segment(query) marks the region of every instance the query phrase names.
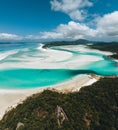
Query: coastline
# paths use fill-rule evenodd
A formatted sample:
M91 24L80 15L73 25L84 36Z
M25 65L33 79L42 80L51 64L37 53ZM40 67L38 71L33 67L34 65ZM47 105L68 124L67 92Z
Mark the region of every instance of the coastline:
M6 112L12 109L13 108L15 108L18 104L23 103L24 100L28 97L34 94L42 92L47 89L50 90L66 93L69 92L79 91L82 87L90 85L99 80L100 77L96 78L94 76L90 75L87 75L83 74L85 75L80 75L73 78L62 83L51 86L37 88L31 89L14 90L8 90L0 89L0 102L1 100L0 106L1 110L0 108L0 121L5 113Z
M0 89L0 102L1 100L0 107L0 118L1 120L6 111L8 111L17 106L18 104L23 103L24 100L28 97L34 94L42 92L47 89L59 92L63 92L63 93L79 91L82 87L90 85L99 80L100 76L90 75L84 74L80 74L82 75L77 76L66 81L62 83L50 86L44 87L35 88L31 89L15 89L17 90ZM41 59L36 59L31 58L30 60L32 59L32 62L30 61L31 66L30 65L29 67L27 62L22 64L17 64L17 67L22 68L27 65L30 69L30 67L35 66L35 68L57 68L61 66L63 68L68 68L73 69L78 68L78 59L79 57L79 68L91 63L91 62L96 61L103 59L102 57L93 56L81 55L76 59L74 59L72 58L72 54L68 52L61 52L61 53L54 50L49 49L47 50L43 49L42 51L46 53L45 54L44 56L50 55L50 57L46 57L44 61L45 62L41 62L43 61L42 57ZM88 51L89 53L90 49L85 47L86 46L80 46L75 48L74 49L74 50L82 52ZM108 56L113 54L110 52L100 51L95 49L94 48L92 52L96 52L96 51L101 54ZM3 64L0 65L1 69L6 68L8 67ZM12 67L10 68L14 68L16 67L12 64L8 64ZM73 47L71 46L70 46L71 48ZM70 59L70 61L67 60ZM63 61L62 59L63 56ZM40 49L39 47L38 49ZM39 63L40 61L40 65ZM22 58L21 59L22 61ZM55 61L57 62L54 62ZM52 63L53 62L55 63Z

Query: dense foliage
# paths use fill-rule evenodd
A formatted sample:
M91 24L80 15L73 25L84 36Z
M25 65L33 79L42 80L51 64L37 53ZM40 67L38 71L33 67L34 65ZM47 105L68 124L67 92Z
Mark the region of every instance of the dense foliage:
M70 45L77 45L86 44L90 42L84 39L78 39L80 40L72 41L58 41L45 43L43 47L46 48L56 46Z
M111 58L118 59L118 53L113 55L112 54Z
M93 44L92 47L93 48L99 49L105 51L117 52L118 54L118 42L113 42L109 43L99 42L100 43Z
M78 39L80 40L72 41L61 41L53 42L45 43L44 47L43 45L44 48L56 46L69 45L79 45L84 44L82 45L87 45L92 48L95 49L96 49L104 51L109 51L117 54L112 55L111 58L115 58L118 59L118 42L99 42L95 41L97 42L91 41L90 41L83 39ZM89 43L94 43L92 45L90 44L89 46Z
M0 130L16 130L16 125L17 127L18 122L22 122L25 125L21 127L17 130L118 130L118 78L106 78L102 79L96 83L90 86L82 88L79 92L70 93L66 94L59 93L46 90L42 93L37 94L30 97L22 104L19 105L14 109L5 114L3 118L0 122ZM55 110L57 106L57 105L61 106L65 112L69 120L65 120L61 126L58 125L57 120L57 116Z
M117 54L115 54L110 57L118 59L118 42L114 42L108 43L100 42L95 44L94 44L90 46L91 48L98 49L104 51L109 51L115 53Z

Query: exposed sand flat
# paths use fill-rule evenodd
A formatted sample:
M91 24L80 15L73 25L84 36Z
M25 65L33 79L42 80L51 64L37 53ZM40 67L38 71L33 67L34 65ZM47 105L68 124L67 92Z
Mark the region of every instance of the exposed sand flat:
M91 63L101 60L103 60L103 57L98 55L89 55L85 53L84 52L97 53L106 55L110 55L112 53L108 52L104 52L92 49L90 49L85 46L80 45L76 46L69 46L57 47L61 49L66 49L65 51L61 50L46 49L42 48L42 45L36 49L40 51L35 53L36 52L31 53L29 49L25 49L24 53L20 53L20 55L15 57L16 56L9 56L8 58L9 53L3 54L1 55L0 60L6 58L6 57L9 59L7 64L7 60L3 62L1 62L0 66L0 70L12 68L26 68L51 69L81 69ZM11 108L11 106L14 107L16 106L29 96L36 93L41 92L45 89L47 89L46 87L42 87L44 88L33 89L17 90L6 90L0 89L0 118L2 118L6 110L12 109ZM50 87L48 86L48 89L54 89L57 91L62 92L68 92L79 91L81 87L89 85L97 81L98 79L95 77L87 75L80 75L67 81L63 83L53 86ZM17 49L16 51L10 52L10 54L14 54L17 50L19 52ZM75 53L72 52L78 52L81 54L76 55ZM12 62L15 61L17 62Z
M83 45L77 45L75 46L71 45L67 46L69 45L65 46L67 45L63 46L59 46L58 48L68 49L69 50L70 49L71 50L83 52L93 52L106 55L111 55L114 53L107 51L103 51L95 49L91 48L93 49L89 48L89 46Z
M113 54L109 52L105 52L92 49L87 48L86 46L79 45L77 46L65 46L59 47L57 48L64 49L67 51L61 50L54 50L50 48L51 49L44 49L40 47L39 48L39 52L35 53L34 53L33 57L29 56L28 55L29 51L26 51L25 54L20 54L20 56L18 57L9 57L9 63L7 64L4 62L0 64L0 71L1 69L14 68L31 68L50 69L54 68L53 69L63 68L68 69L68 66L70 69L77 68L82 68L82 67L87 65L91 63L97 61L102 60L104 59L100 56L96 55L97 56L93 55L81 54L75 56L74 54L68 51L68 50L76 52L83 52L81 53L89 52L102 54L107 55ZM17 52L15 51L13 52L9 52L13 54ZM9 55L7 54L5 57L7 57ZM17 61L18 62L13 62L13 61ZM4 59L4 56L2 56L3 57ZM21 63L22 61L22 65Z
M33 89L19 90L2 90L1 88L0 93L0 119L2 118L5 112L6 111L7 111L12 108L15 107L29 96L31 96L33 94L41 92L46 89L47 89L47 88L48 87L44 87L42 88ZM54 89L59 92L66 92L79 91L81 87L86 86L84 85L89 85L97 81L98 80L94 80L96 79L91 77L92 76L86 75L80 75L76 77L71 79L70 80L60 84L49 87L48 88L48 89L49 89L53 90ZM88 82L89 82L89 84L85 84Z

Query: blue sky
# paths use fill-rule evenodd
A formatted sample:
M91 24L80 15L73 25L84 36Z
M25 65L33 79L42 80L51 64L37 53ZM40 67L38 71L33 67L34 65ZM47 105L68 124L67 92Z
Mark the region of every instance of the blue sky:
M36 34L40 32L41 31L48 31L54 28L60 24L61 23L66 23L71 19L63 13L57 12L56 14L55 12L51 10L50 0L0 0L0 32L12 33L24 35L29 34Z
M81 38L91 39L98 40L118 40L118 31L115 29L118 28L118 0L0 0L0 40L38 40L36 41L44 40L42 41L49 40L75 40Z

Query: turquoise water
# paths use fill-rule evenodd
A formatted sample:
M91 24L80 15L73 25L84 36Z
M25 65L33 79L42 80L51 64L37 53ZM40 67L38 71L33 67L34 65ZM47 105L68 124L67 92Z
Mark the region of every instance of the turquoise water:
M75 71L60 69L53 69L55 70L51 69L14 69L10 70L1 70L0 73L0 82L1 88L26 88L39 87L53 85L61 82L68 79L72 78L72 77L77 75L78 74L73 72Z
M80 74L89 74L93 73L97 74L96 72L89 70L77 70L61 69L10 69L8 70L0 70L0 82L1 88L7 89L8 88L16 89L21 88L19 89L33 88L47 86L52 85L63 82L63 81L68 80Z
M58 47L50 49L61 53L65 52L71 54L71 56L66 59L61 60L60 58L58 62L58 58L57 56L54 60L52 54L51 52L50 54L50 50L43 50L42 48L38 49L39 44L35 45L31 44L12 44L14 45L8 44L8 48L4 47L4 45L0 45L1 47L0 54L1 52L0 59L0 88L5 89L24 89L41 87L54 85L68 80L78 75L83 74L95 74L105 76L118 76L118 62L115 61L108 58L103 54L91 51L83 52L69 49L71 48L64 49L58 48ZM95 61L91 61L91 63L86 65L86 66L75 68L72 69L67 67L71 63L75 64L79 66L79 61L78 56L85 56L83 55L91 56L95 58L96 57L102 58L102 60ZM49 66L53 64L56 66L58 66L57 69L51 68L45 68L45 67L41 69L41 68L37 66L43 63L41 62L45 62L43 64L49 65ZM17 50L15 49L20 49L15 53L9 51L13 50ZM68 62L67 66L65 65L65 68L61 67L62 66ZM76 63L72 60L76 58ZM5 52L10 52L9 55ZM6 68L3 67L7 66L6 67ZM36 64L36 69L35 67Z
M48 86L56 84L61 83L66 80L68 80L80 74L94 74L106 76L118 75L118 67L114 67L116 66L116 62L108 61L99 61L90 65L83 70L78 70L60 69L21 69L23 68L18 69L0 70L0 88L9 89L7 88L14 89L21 89L34 88L39 87Z
M112 60L104 59L106 60L101 60L93 63L85 67L87 68L84 68L95 72L99 74L99 75L108 76L114 76L112 75L117 76L118 76L118 62L116 62Z

